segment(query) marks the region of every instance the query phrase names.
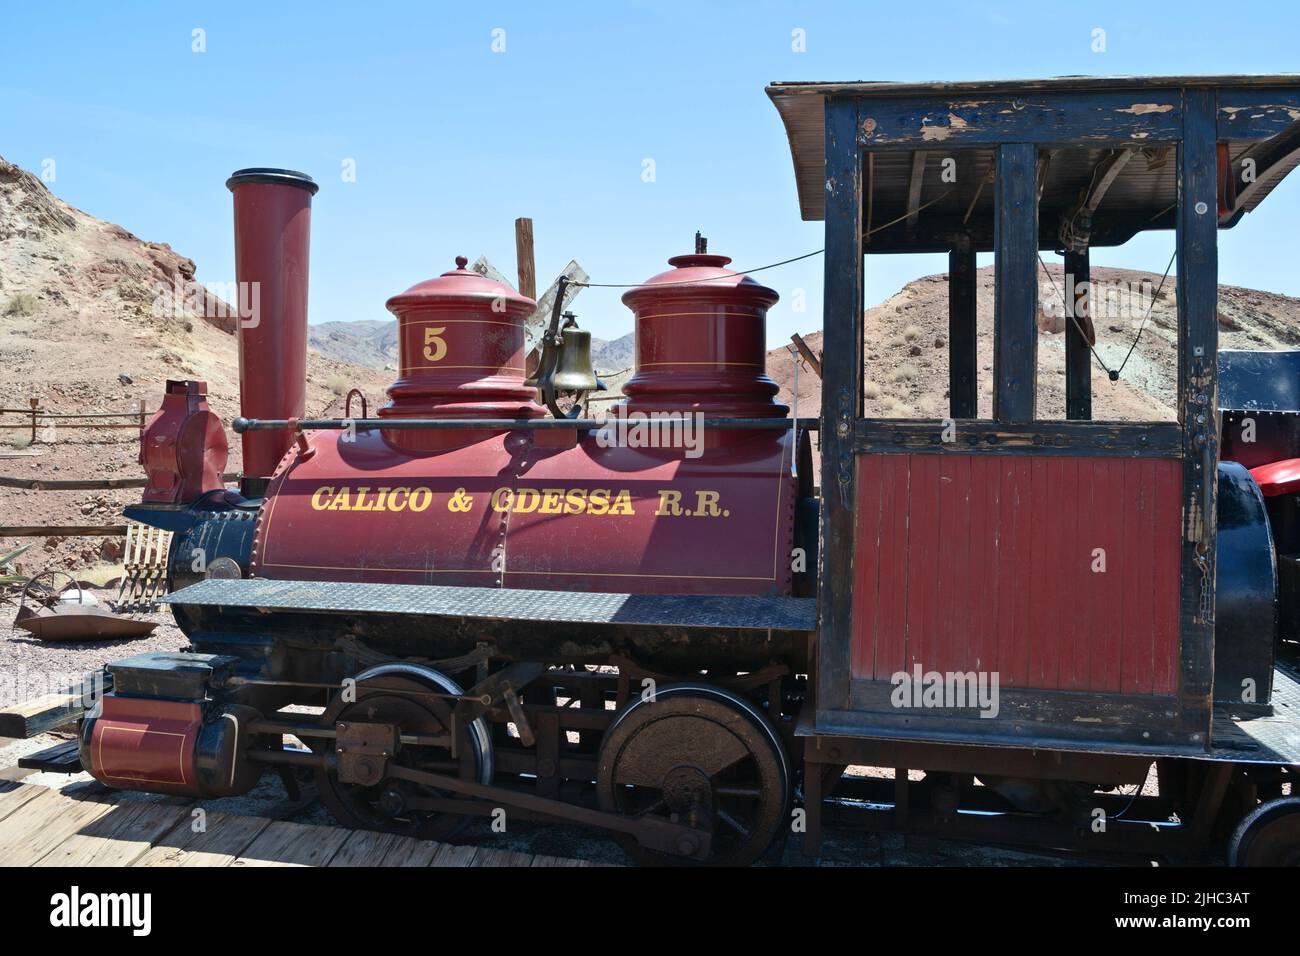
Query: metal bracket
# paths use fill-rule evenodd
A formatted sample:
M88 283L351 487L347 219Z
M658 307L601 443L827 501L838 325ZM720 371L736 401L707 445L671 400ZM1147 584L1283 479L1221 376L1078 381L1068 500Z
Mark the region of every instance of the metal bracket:
M383 780L389 759L394 755L398 746L398 727L393 724L348 721L336 723L336 751L338 761L338 775L340 782L366 786L374 786Z

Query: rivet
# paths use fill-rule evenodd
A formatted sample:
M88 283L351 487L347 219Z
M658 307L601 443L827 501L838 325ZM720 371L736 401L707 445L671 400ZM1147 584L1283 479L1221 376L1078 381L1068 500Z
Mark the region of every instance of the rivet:
M1208 210L1207 204L1203 201L1199 201L1194 205L1195 212L1199 215L1204 215Z

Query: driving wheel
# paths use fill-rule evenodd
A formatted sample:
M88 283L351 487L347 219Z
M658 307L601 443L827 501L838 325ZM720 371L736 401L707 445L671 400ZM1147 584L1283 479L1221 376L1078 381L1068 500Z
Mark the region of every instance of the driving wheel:
M781 740L767 718L750 702L723 689L703 684L680 684L660 689L651 699L637 699L624 709L604 736L598 761L597 792L601 809L633 817L655 816L712 832L711 851L705 865L748 865L762 856L789 821L790 771ZM684 863L683 859L649 851L628 843L629 852L644 862L659 864Z

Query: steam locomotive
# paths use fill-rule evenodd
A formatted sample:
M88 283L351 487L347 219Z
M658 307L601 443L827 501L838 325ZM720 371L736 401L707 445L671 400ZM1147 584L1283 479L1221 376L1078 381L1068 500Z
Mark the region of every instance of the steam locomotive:
M778 295L701 244L622 298L635 317L636 371L606 421L560 405L600 386L583 351L590 340L555 311L530 377L523 328L536 303L457 263L387 301L399 326L400 372L376 418L306 419L304 404L310 207L318 186L304 173L258 167L233 174L237 281L258 288L259 312L239 328L243 473L238 491L223 486L226 434L201 381L172 381L141 442L148 487L128 518L173 531L168 600L192 648L110 663L111 689L81 721L82 765L106 785L210 799L245 792L267 771L311 775L340 823L449 840L468 819L504 807L513 819L567 820L616 834L644 861L751 864L793 830L817 853L823 802L839 793L885 808L876 825L1088 849L1194 854L1222 836L1237 862L1297 862L1297 681L1283 658L1296 635L1300 481L1296 355L1215 354L1212 263L1203 250L1239 211L1221 176L1296 128L1274 112L1300 98L1294 79L1091 81L1075 79L1025 84L779 84L769 89L790 134L805 217L827 219L824 399L820 421L792 419L765 370L765 317ZM1051 225L1067 213L1079 241L1078 196L1099 164L1167 142L1181 151L1154 187L1113 172L1109 204L1088 204L1092 245L1119 243L1141 227L1177 230L1184 347L1178 423L1041 422L1033 413L1035 269L1023 252L1056 242ZM944 422L862 417L862 253L942 250L953 256L952 413ZM978 250L994 250L998 266L994 420L975 420L973 265ZM990 671L1002 678L996 715L974 713L970 701L897 699L898 677L937 675L940 689ZM953 148L962 187L925 205L925 143ZM1085 329L1076 321L1066 347L1073 409L1090 386ZM1145 210L1168 194L1185 206L1207 197L1216 217ZM610 430L631 423L677 436L665 442L615 440ZM844 774L851 763L895 769L892 780ZM820 487L813 486L813 434L821 455ZM1239 441L1247 417L1264 440ZM1159 794L1141 793L1154 763ZM1085 272L1087 245L1067 251Z

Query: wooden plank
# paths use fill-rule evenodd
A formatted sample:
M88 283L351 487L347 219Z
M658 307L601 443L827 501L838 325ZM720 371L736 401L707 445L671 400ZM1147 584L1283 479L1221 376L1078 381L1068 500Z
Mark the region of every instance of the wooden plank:
M906 227L913 230L917 225L927 156L926 151L918 150L912 154L912 161L908 193Z
M925 96L848 100L859 107L862 119L858 140L861 147L874 149L951 148L981 144L1004 147L1010 141L1031 144L1103 144L1145 146L1179 139L1182 116L1178 89L1118 92L1078 93L1046 93L1026 98L1019 92L1015 97ZM1030 183L1036 192L1036 160L1031 169Z
M326 866L352 833L348 829L328 828L279 820L268 825L248 847L232 862L231 866Z
M469 865L473 868L486 867L527 867L532 865L533 855L516 851L499 850L488 848L478 849Z
M517 289L524 296L530 299L536 300L536 275L534 251L533 222L531 218L520 217L515 220L515 232L517 256L517 269L519 282Z
M1079 331L1080 327L1086 328L1084 317L1090 315L1090 261L1088 249L1078 252L1067 251L1064 258L1066 310L1065 350L1066 392L1066 419L1071 420L1088 420L1092 419L1091 356L1088 340Z
M820 378L822 374L822 365L821 360L811 349L811 348L800 334L794 333L790 338L801 356L816 375Z
M1154 551L1154 503L1151 499L1153 479L1149 469L1126 467L1124 478L1125 519L1123 544L1125 561L1124 576L1125 612L1121 637L1121 675L1120 690L1124 693L1150 693L1152 684L1153 605L1151 597L1152 567L1157 556Z
M906 668L907 583L900 570L906 567L908 538L911 472L911 459L886 456L881 458L882 492L882 546L879 560L881 583L878 587L879 610L875 615L878 629L875 641L874 674L879 679L889 679L893 674Z
M593 866L590 862L571 858L563 858L542 854L533 856L530 867L572 868Z
M1166 560L1163 556L1167 550L1174 549L1180 536L1182 470L1177 467L1161 468L1157 473L1155 542L1157 551L1162 557L1155 563L1152 596L1155 603L1153 693L1169 694L1176 692L1179 649L1179 609L1177 600L1179 573L1178 558Z
M188 809L182 806L141 802L124 803L114 806L106 813L82 827L36 863L39 867L56 866L80 867L103 866L130 866L150 850L151 846L177 826L181 819L188 817Z
M977 262L974 248L968 236L962 236L949 254L949 368L950 414L953 419L975 419L978 414L977 299Z
M16 812L26 804L48 790L41 787L7 782L0 785L0 821L4 821L7 817Z
M856 542L858 562L854 570L853 602L855 606L851 673L855 678L874 676L874 662L880 634L879 628L881 551L884 546L882 524L886 517L883 512L883 500L887 489L881 467L884 460L882 456L864 455L857 459L857 477L858 499L856 511Z
M817 710L841 708L848 702L852 639L855 509L854 425L862 410L863 352L862 158L856 142L858 115L855 101L830 99L825 106L825 221L822 421L820 434L822 498L819 579L821 599L818 661Z
M15 526L0 526L0 537L93 536L121 536L126 534L126 525L48 525L26 526L13 525Z
M956 426L955 441L944 441L945 423L939 420L895 419L861 419L856 423L856 451L883 454L907 454L915 452L1004 457L1019 455L1035 457L1050 455L1182 459L1182 427L1172 422L1133 423L1129 422L1072 422L1043 420L1019 423L1003 423L985 420L963 420Z
M160 839L132 865L140 867L224 867L236 860L272 822L270 819L236 816L221 812L207 812L204 831L194 832L192 811L187 811L184 817L173 830Z
M468 867L476 854L477 848L470 846L459 846L447 844L443 844L438 849L429 865L433 867Z
M75 721L85 712L84 699L86 695L79 689L44 695L24 702L9 705L0 711L0 736L24 739L36 736Z
M1038 213L1035 181L1037 149L1030 143L1010 143L999 146L995 187L995 272L994 417L998 422L1032 422L1035 417L1035 387L1037 368L1037 255Z
M360 830L353 832L328 864L331 867L372 867L377 866L424 867L429 865L442 844L432 841L424 841L399 834Z
M0 822L0 860L11 866L28 866L34 864L56 848L62 842L112 809L112 803L94 800L75 800L49 789Z
M1093 462L1094 500L1102 505L1095 513L1089 551L1101 549L1105 570L1095 573L1090 572L1092 605L1097 609L1098 623L1092 639L1089 666L1089 688L1098 691L1118 691L1121 685L1119 639L1123 631L1125 590L1122 585L1129 561L1142 558L1128 555L1123 547L1124 517L1120 509L1110 506L1123 497L1123 464L1118 461Z
M77 773L82 770L79 743L78 739L71 739L42 750L19 758L18 767L35 771L66 773Z
M1216 94L1211 90L1188 90L1184 96L1183 141L1178 151L1179 203L1177 214L1177 291L1180 341L1179 416L1185 427L1182 499L1183 525L1179 692L1186 734L1208 748L1212 709L1218 440L1217 389L1218 310Z

